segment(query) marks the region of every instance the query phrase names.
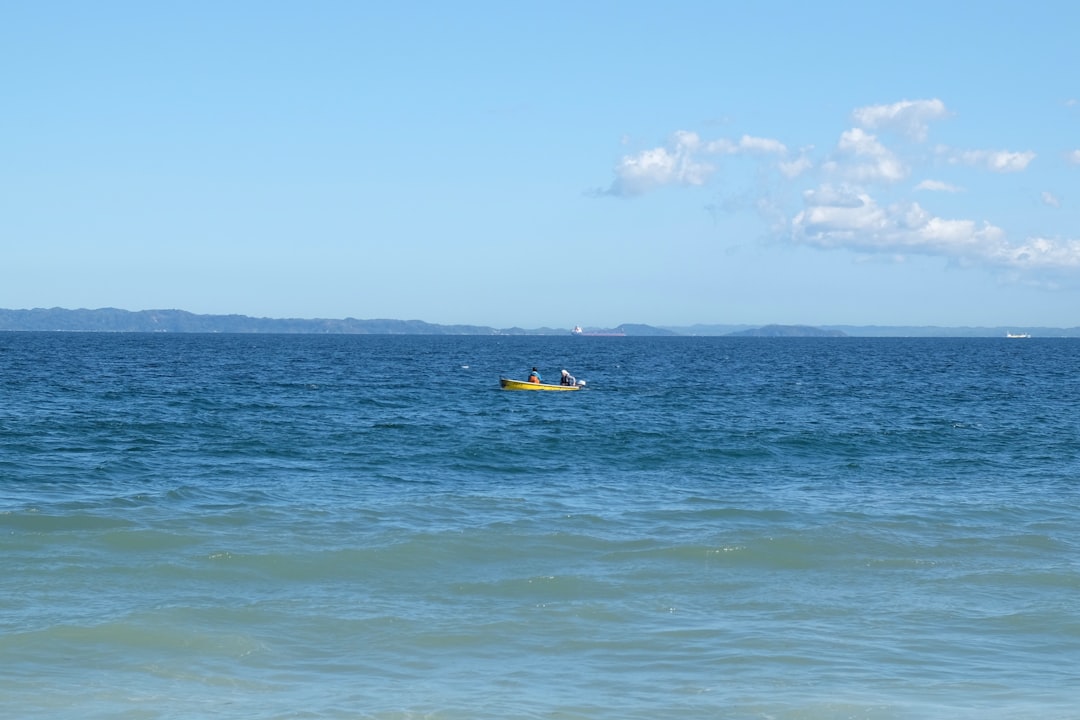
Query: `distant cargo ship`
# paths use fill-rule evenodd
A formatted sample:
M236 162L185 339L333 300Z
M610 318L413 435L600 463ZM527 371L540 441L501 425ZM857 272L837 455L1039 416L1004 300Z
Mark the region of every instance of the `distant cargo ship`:
M596 336L617 337L621 337L625 336L625 332L621 331L603 332L586 332L579 326L575 326L572 332L572 335L583 336Z

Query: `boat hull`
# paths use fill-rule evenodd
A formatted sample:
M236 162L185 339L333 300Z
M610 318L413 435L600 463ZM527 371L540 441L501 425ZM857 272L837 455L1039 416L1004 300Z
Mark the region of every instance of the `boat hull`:
M575 391L581 388L577 385L571 385L567 386L542 383L533 383L505 378L500 378L500 387L507 390L557 391Z

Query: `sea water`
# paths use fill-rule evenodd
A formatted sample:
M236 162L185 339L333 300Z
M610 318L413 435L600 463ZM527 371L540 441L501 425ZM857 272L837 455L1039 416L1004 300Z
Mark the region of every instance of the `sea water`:
M1080 718L1080 341L1063 339L497 337L0 333L0 716L16 718L376 718L604 720L675 718ZM588 384L578 393L500 391L499 376L523 378L534 364L552 382L564 367Z

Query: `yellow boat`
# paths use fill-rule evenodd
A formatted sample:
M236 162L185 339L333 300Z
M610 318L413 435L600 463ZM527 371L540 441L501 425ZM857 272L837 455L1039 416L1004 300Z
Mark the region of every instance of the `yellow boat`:
M561 385L542 383L534 383L504 378L500 378L500 385L503 389L510 390L531 390L554 391L575 391L580 389L581 385Z

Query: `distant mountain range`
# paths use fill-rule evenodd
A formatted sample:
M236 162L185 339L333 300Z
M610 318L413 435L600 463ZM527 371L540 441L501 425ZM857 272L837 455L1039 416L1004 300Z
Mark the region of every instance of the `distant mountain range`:
M329 334L436 335L570 335L570 328L498 328L470 325L440 325L417 320L372 319L289 319L257 318L241 315L202 315L180 310L154 310L130 311L112 308L92 309L37 308L9 310L0 308L0 331L133 332ZM586 334L638 336L710 336L725 335L767 337L1005 337L1006 333L1027 333L1037 337L1080 337L1080 327L1069 328L1025 327L839 326L768 325L761 328L747 325L704 325L661 327L627 323L614 328L584 327Z

